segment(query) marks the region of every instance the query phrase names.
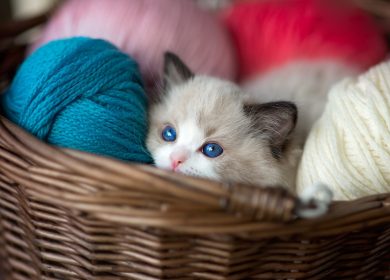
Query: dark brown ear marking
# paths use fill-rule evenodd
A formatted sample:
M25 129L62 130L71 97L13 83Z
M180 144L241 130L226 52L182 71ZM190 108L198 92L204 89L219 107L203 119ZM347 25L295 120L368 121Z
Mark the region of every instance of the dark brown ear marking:
M269 141L271 152L275 158L280 159L291 134L295 127L298 113L296 105L290 102L279 101L281 102L273 102L261 104L244 105L244 113L252 119L254 126L263 137L265 136Z
M167 89L175 85L181 84L195 76L192 72L178 56L170 52L165 52L164 57L164 88Z

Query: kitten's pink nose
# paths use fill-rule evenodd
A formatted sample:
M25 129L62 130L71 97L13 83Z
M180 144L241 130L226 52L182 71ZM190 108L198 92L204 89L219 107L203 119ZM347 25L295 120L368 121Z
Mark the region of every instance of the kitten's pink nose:
M189 155L190 154L186 151L185 151L179 150L181 151L175 151L170 155L171 163L172 170L176 171L178 167L188 159Z

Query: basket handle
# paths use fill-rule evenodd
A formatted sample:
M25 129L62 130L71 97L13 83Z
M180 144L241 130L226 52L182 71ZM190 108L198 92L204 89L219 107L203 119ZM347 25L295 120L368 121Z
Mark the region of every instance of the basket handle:
M223 200L222 206L225 211L238 214L250 218L251 220L274 221L288 221L293 219L296 206L298 201L292 194L285 189L278 187L270 187L262 188L238 184L224 184L224 185L228 192L228 194L225 200Z
M229 195L223 206L226 211L241 214L254 220L269 221L290 221L296 217L309 218L316 218L326 213L332 201L333 196L331 191L327 186L320 184L309 186L303 194L298 197L292 194L287 190L281 187L270 187L260 188L237 184L235 185L226 185L229 191Z

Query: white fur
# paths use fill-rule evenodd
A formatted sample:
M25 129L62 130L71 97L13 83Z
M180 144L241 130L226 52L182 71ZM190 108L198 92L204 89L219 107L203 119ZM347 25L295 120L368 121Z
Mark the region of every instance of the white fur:
M206 140L203 131L196 124L195 119L188 119L179 123L179 126L175 128L177 132L176 142L168 143L157 148L153 153L156 166L168 170L172 170L171 165L172 163L170 157L172 153L178 150L184 150L189 151L189 158L179 165L176 171L184 174L201 177L204 177L218 180L220 176L215 172L212 160L201 153L200 149Z
M246 82L243 86L246 92L245 99L251 103L259 103L282 100L294 102L298 108L298 112L297 135L301 141L306 138L309 131L312 126L322 113L326 104L328 91L336 82L348 76L352 76L358 74L358 69L335 60L311 61L300 60L294 61L267 73Z
M214 78L203 76L196 76L183 84L171 87L161 100L152 106L150 114L150 128L146 145L151 152L157 166L172 171L170 155L178 149L184 149L190 151L190 156L176 171L189 175L230 182L241 182L264 186L283 186L292 188L295 180L295 170L300 153L300 149L291 142L282 159L277 159L272 156L267 136L257 133L257 129L253 127L253 122L244 112L243 108L244 104L242 98L243 94L238 86L232 83ZM199 150L207 142L217 142L225 149L221 156L214 158L207 157ZM177 137L176 142L166 142L162 140L161 135L162 130L168 123L176 129ZM207 136L210 126L215 129Z

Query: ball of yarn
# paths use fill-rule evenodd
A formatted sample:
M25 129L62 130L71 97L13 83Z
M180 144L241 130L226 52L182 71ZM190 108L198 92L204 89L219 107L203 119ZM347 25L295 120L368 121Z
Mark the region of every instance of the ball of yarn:
M333 58L361 68L366 68L380 61L386 54L386 43L382 33L370 17L347 0L267 0L265 1L255 1L239 2L223 12L223 19L231 33L238 50L238 59L240 66L240 77L244 80L295 59L304 59L308 60Z
M79 37L50 42L37 50L25 60L19 69L11 85L4 95L2 102L4 112L8 118L34 135L43 140L55 145L113 157L124 160L143 162L152 161L144 145L147 129L147 104L140 73L136 62L128 56L106 41Z
M160 79L163 67L163 53L168 50L180 56L187 65L196 73L208 74L229 79L234 79L236 75L235 51L227 31L223 24L209 12L198 7L193 1L185 0L98 0L68 0L57 11L44 29L33 49L53 39L75 36L85 36L106 39L137 60L140 65L141 72L147 85L156 84Z
M390 192L390 62L386 62L373 68L355 80L351 78L344 80L333 87L329 94L329 99L323 114L313 128L305 145L302 159L299 169L297 180L298 191L300 192L306 187L316 183L324 183L334 190L335 199L353 199L376 193Z

